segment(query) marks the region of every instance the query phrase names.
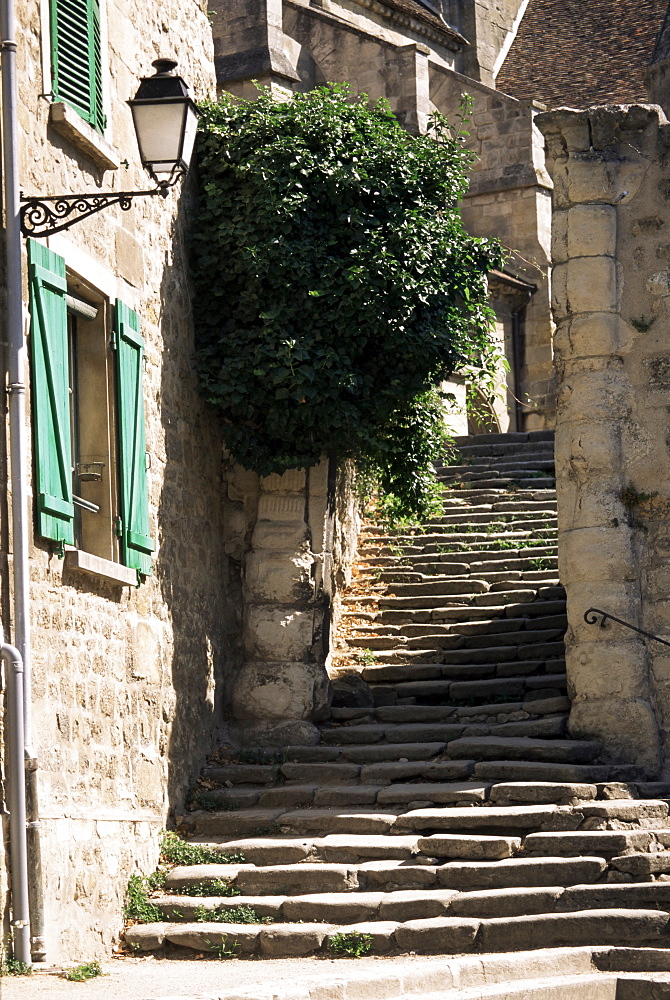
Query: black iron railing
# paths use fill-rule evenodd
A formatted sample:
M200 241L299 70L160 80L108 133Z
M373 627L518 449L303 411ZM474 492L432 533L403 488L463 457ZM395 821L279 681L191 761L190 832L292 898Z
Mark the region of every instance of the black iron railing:
M587 624L592 625L599 624L601 628L605 626L607 621L611 620L645 637L670 647L670 642L655 635L639 628L611 614L595 608L589 608L584 614L584 620Z

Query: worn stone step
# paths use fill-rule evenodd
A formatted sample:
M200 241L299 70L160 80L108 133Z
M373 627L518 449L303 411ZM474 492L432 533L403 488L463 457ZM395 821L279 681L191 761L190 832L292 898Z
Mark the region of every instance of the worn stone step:
M521 475L512 475L507 474L497 476L491 475L485 478L477 478L471 482L463 481L467 477L462 477L463 485L462 495L467 495L468 489L473 489L478 491L489 492L497 489L504 490L508 488L522 491L526 490L533 491L540 489L555 492L556 481L554 477L529 477ZM438 475L438 479L448 487L453 477L446 478Z
M328 940L336 934L370 933L375 954L395 953L450 954L481 953L567 946L599 945L658 944L666 937L670 916L667 912L639 909L601 910L480 920L469 920L465 918L438 917L400 922L391 920L359 921L344 925L321 923L283 923L264 925L166 922L132 927L126 932L126 941L135 951L154 950L166 942L206 953L215 951L222 943L242 957L256 955L267 958L298 957L327 952ZM588 985L588 997L597 997L593 986ZM535 996L524 987L522 996ZM563 983L563 992L554 995L568 997Z
M235 839L264 836L277 833L302 836L341 833L361 835L370 834L382 835L388 833L394 824L397 817L396 813L387 806L383 812L363 807L359 810L317 808L286 811L280 808L270 809L251 809L222 812L196 811L183 818L182 825L186 831L203 837L214 836Z
M520 887L565 886L595 882L606 870L606 862L602 857L584 856L574 858L552 857L543 856L542 858L509 858L498 861L455 861L444 864L438 870L439 884L445 888L463 891Z
M427 780L415 783L405 784L399 782L391 784L378 792L376 800L379 805L408 805L416 801L432 802L436 804L455 804L462 805L466 803L477 804L483 803L487 798L488 785L470 782L454 783L432 783Z
M340 864L357 864L370 860L386 860L409 861L419 853L417 836L385 836L345 834L333 834L320 837L293 838L276 834L271 838L251 838L239 840L202 840L194 841L225 853L242 853L248 863L257 866L289 865L307 861Z
M475 777L494 782L501 781L530 782L536 781L583 782L604 782L610 780L617 769L609 765L593 765L565 764L524 760L499 759L488 761L477 761L474 767Z
M555 912L576 911L591 909L650 908L670 909L670 883L611 884L593 883L584 885L525 888L490 889L456 893L452 899L448 911L449 915L474 918L503 918Z
M555 856L571 857L581 855L587 852L595 853L608 859L631 851L645 851L655 844L653 833L647 830L618 830L583 830L576 832L562 832L530 834L524 841L524 849L530 856L551 854Z
M541 805L500 807L487 806L476 808L446 808L442 809L428 808L408 811L397 817L393 827L400 831L419 831L423 833L452 832L464 833L473 832L509 832L517 835L517 831L534 832L549 828L558 807L552 803ZM577 820L582 820L578 814Z
M530 804L542 804L553 803L559 805L576 805L597 798L598 788L597 784L580 782L538 781L534 782L505 782L493 784L490 789L489 797L492 804L501 805Z
M460 738L464 728L462 724L417 723L415 724L374 724L322 729L321 734L322 741L327 744L343 744L348 743L363 744L384 741L388 743L418 743L423 742L432 743L438 740L446 742Z
M545 618L523 619L512 618L477 622L471 625L459 624L450 626L452 633L466 635L466 648L475 648L494 645L499 641L504 645L515 643L521 645L530 642L540 642L551 641L565 633L565 625L559 616L549 616Z
M224 766L206 767L201 768L201 776L209 781L228 782L235 784L257 784L261 785L274 783L280 775L280 765L255 765L231 763Z
M436 834L431 836L419 838L417 845L420 851L430 857L455 859L500 860L510 857L518 851L521 846L521 837L512 837L481 835L449 834Z
M390 589L397 596L411 596L438 595L442 597L448 595L462 595L470 598L479 593L485 593L490 589L487 581L479 579L453 580L448 577L427 578L421 583L394 583Z
M528 947L529 942L541 947L577 946L586 944L593 945L658 943L667 937L670 914L664 911L632 909L613 910L609 909L593 910L559 914L540 914L529 917L495 918L481 922L477 942L480 950L489 952L520 950Z
M443 753L446 748L446 742L437 741L432 743L387 744L379 745L360 745L297 747L289 748L287 754L291 761L301 763L314 761L345 762L368 764L383 762L396 762L403 760L425 762ZM463 762L464 766L474 766L474 762ZM455 765L461 762L447 762Z
M480 761L505 759L559 763L582 764L591 762L601 751L601 745L594 741L562 740L546 740L526 738L491 737L468 737L451 741L448 746L447 753L452 758L466 758Z
M437 761L423 760L403 760L399 757L394 760L383 761L364 765L361 770L360 777L360 782L382 785L389 785L394 782L408 782L414 779L421 779L430 782L464 782L468 780L475 764L471 761L455 761L441 760ZM480 786L487 783L474 783Z

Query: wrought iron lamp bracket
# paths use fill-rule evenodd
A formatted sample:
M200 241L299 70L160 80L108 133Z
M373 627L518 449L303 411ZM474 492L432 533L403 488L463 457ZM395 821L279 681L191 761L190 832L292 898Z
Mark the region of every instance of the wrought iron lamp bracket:
M159 182L156 188L149 190L66 195L21 197L20 221L22 233L26 236L37 237L45 237L60 232L85 219L117 203L124 212L129 210L134 198L156 196L167 197L170 188L174 186L184 174L184 170L177 166L166 181Z

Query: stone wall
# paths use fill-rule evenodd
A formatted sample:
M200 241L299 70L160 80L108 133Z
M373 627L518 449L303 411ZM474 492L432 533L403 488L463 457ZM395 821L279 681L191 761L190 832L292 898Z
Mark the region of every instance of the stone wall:
M346 464L338 470L326 457L315 467L262 478L232 463L227 469L226 550L238 569L241 641L228 678L233 737L248 745L316 744L319 735L315 724L328 716L330 688L326 666L339 607L339 592L347 585L358 532L358 506L352 486L352 469Z
M513 389L515 399L509 398L510 429L538 430L552 427L555 402L549 282L552 183L545 166L543 138L534 121L543 106L516 100L457 73L447 72L431 63L430 68L430 104L453 120L465 93L472 98L469 145L477 155L468 192L463 201L462 214L467 230L477 236L496 236L510 253L505 264L505 270L529 285L533 293L524 305L519 305L521 329L517 358L508 353L512 373L516 370Z
M651 776L667 772L670 719L670 658L665 647L610 621L603 629L584 623L588 608L599 608L645 630L670 639L669 569L670 535L670 344L668 333L670 322L670 127L658 107L636 105L549 113L538 118L552 160L555 191L553 223L553 308L557 326L555 344L558 385L556 444L560 575L568 594L567 667L572 704L570 732L600 738L615 760L644 764Z
M152 870L157 857L157 834L181 799L190 776L199 766L221 712L228 620L227 562L222 549L221 434L200 397L191 361L193 338L184 244L193 180L167 197L137 199L128 213L113 208L48 241L49 248L65 257L69 269L101 296L106 311L117 296L139 313L146 354L144 375L151 529L156 545L153 574L138 588L76 570L77 552L62 559L35 533L30 554L35 738L41 811L48 957L55 962L106 955L122 927L122 898L129 873ZM102 4L103 86L108 124L102 136L64 105L50 104L48 3L23 0L18 5L21 150L21 186L25 194L149 188L153 184L141 167L127 102L157 56L176 55L183 75L199 100L215 92L211 37L205 0L169 0L150 7L135 0L110 0ZM1 612L6 636L12 638L9 518L11 498L4 497L1 513Z

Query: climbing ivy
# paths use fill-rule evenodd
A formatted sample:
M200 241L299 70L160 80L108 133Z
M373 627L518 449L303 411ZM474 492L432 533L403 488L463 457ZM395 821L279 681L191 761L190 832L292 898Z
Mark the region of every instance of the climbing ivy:
M371 105L365 94L355 98L346 85L331 85L278 102L266 91L251 103L226 96L202 107L199 141L200 193L192 244L198 365L203 391L222 417L227 448L238 462L262 475L313 465L323 453L352 458L380 473L385 491L396 495L398 511L422 513L431 505L436 484L430 463L443 438L443 410L436 407L435 385L461 367L490 390L497 360L491 344L486 273L501 264L501 250L493 240L473 238L464 231L457 204L465 192L472 154L465 149L462 124L452 129L441 115L433 116L428 135L413 138L400 125L384 100Z

